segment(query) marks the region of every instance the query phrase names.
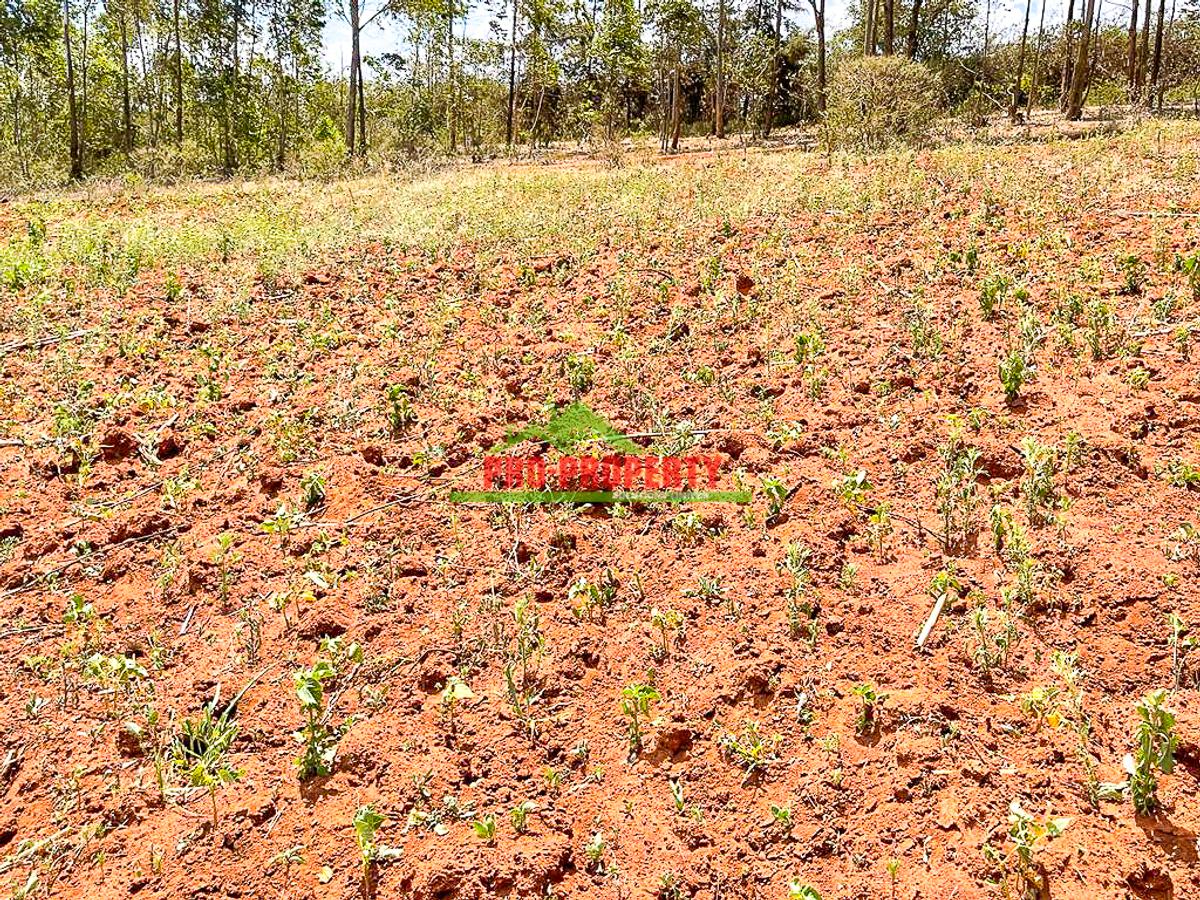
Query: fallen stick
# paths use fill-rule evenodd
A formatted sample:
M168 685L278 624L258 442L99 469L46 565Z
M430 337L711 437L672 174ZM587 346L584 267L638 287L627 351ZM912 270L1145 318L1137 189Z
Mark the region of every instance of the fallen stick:
M73 340L85 336L96 329L86 328L60 335L53 335L13 342L0 346L0 356L26 349L39 348L50 346L68 340Z
M939 617L947 599L947 593L941 593L937 599L916 640L916 647L918 650L923 649L924 645Z

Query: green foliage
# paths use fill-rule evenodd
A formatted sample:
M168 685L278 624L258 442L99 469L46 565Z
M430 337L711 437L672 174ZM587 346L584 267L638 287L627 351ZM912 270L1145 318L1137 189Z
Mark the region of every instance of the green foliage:
M941 90L936 78L924 65L900 56L852 56L847 57L837 66L830 84L824 140L830 148L874 152L900 145L923 145L930 138L941 107Z
M310 667L296 671L293 675L294 688L305 722L296 736L304 748L297 762L300 780L331 774L338 743L350 724L349 720L336 728L331 722L333 710L327 696L327 689L345 675L348 667L361 664L363 657L362 647L355 643L347 643L341 637L322 639L321 649L325 656Z
M628 732L631 756L641 751L643 740L643 726L650 713L652 703L662 698L655 686L639 683L634 683L623 688L621 695L621 710L628 720Z
M1153 813L1158 806L1157 789L1157 773L1170 774L1174 767L1174 755L1179 741L1174 733L1175 714L1165 706L1167 695L1166 690L1155 690L1146 695L1137 705L1138 721L1135 733L1135 752L1125 760L1126 768L1130 775L1129 788L1136 812L1147 815Z
M170 745L169 756L172 769L186 777L189 786L204 788L210 796L214 829L217 821L216 793L222 787L240 779L241 773L229 764L227 755L238 732L238 724L225 711L217 717L213 701L197 719L183 719L179 733Z

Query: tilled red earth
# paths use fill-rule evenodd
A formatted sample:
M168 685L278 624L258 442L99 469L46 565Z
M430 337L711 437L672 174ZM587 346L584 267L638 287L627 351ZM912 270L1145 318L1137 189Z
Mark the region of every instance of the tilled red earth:
M57 292L61 321L88 334L0 356L1 483L0 668L0 879L61 897L611 897L786 898L793 880L830 897L974 897L1004 890L1058 897L1187 897L1198 892L1200 734L1194 666L1173 659L1167 613L1200 625L1200 549L1178 530L1200 516L1183 464L1200 465L1200 368L1193 348L1197 305L1174 256L1195 253L1196 142L1185 136L1165 146L1099 145L1088 160L1057 145L1000 149L973 171L918 156L934 187L926 200L818 211L788 207L675 235L632 234L615 222L594 256L495 259L466 244L441 257L381 244L363 245L256 288L241 316L218 317L199 264L175 292L160 271L142 275L129 294ZM721 486L755 488L752 504L549 507L450 504L449 488L481 489L484 452L578 398L652 453L722 455ZM326 683L330 728L349 721L327 776L298 777L302 713L292 675L318 660L325 635L360 643L364 655ZM1177 714L1177 767L1158 781L1159 811L1141 816L1118 788L1144 693L1174 686L1165 703ZM182 722L242 691L227 763L240 774L210 798L170 762ZM979 448L963 542L948 551L935 486L952 448ZM1053 449L1047 522L1028 519L1022 439ZM1062 835L1039 839L1023 869L1008 827L1014 799L1035 820L1070 817ZM1025 328L1038 374L1008 402L996 368ZM400 851L363 870L351 820L366 803L385 816L375 841ZM1029 543L1024 569L994 548L992 507L1008 512ZM988 609L987 646L1009 620L1013 645L1004 662L980 663L973 610ZM641 747L632 753L622 689L653 684ZM929 585L945 569L959 579L922 650L915 637L935 604ZM980 310L981 283L994 271L1014 278L993 320ZM749 771L730 743L761 734L761 765ZM122 679L87 660L128 656L145 671ZM860 684L887 695L862 728ZM305 512L304 480L321 473L326 493ZM806 575L786 569L788 544L808 548ZM833 488L861 469L869 483L855 499ZM819 335L820 348L797 361L798 334ZM770 477L789 491L770 517ZM856 183L875 177L865 163L839 176ZM6 288L14 310L39 288ZM1144 283L1127 284L1131 253L1145 270ZM1038 194L1008 192L1022 169ZM664 638L652 612L680 614ZM520 682L519 641L535 643ZM1139 173L1141 189L1119 190L1124 172ZM10 317L3 341L27 337ZM454 676L470 689L450 704ZM531 803L520 831L510 811Z

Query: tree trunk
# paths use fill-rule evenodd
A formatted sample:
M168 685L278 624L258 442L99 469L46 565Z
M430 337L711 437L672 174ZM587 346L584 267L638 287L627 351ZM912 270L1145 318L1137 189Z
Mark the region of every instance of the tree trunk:
M1130 0L1130 20L1128 30L1126 74L1130 103L1136 102L1138 19L1138 0Z
M1135 86L1138 99L1145 99L1148 95L1146 91L1146 81L1150 55L1149 50L1150 46L1149 42L1151 30L1151 19L1153 7L1153 0L1145 0L1143 15L1143 22L1135 76Z
M723 139L725 135L724 113L726 97L725 74L725 37L726 17L725 0L718 0L717 55L716 87L714 104L715 134L718 139Z
M516 49L518 18L518 0L511 0L513 5L510 38L510 58L508 92L506 132L506 145L511 149L514 142L514 129L516 106ZM611 132L611 121L609 126Z
M1161 80L1163 69L1163 23L1166 17L1166 0L1158 0L1158 23L1154 28L1154 55L1150 67L1150 95L1158 97L1158 109L1161 113L1163 109L1163 85Z
M681 134L681 49L676 48L672 78L672 92L670 138L670 149L672 153L678 152Z
M365 158L368 145L365 102L365 80L363 76L361 54L360 54L357 80L358 88L358 156Z
M1082 29L1079 39L1068 96L1066 114L1068 120L1077 121L1082 115L1084 93L1089 77L1089 52L1093 17L1095 12L1095 0L1087 0L1085 14L1082 19Z
M1161 112L1163 89L1160 82L1163 39L1164 34L1165 4L1166 0L1159 0L1153 54L1150 75L1150 89L1148 93L1148 98L1157 97L1157 105Z
M358 112L357 108L359 93L358 79L360 54L360 17L361 13L360 0L348 0L351 37L351 57L349 71L346 137L346 146L348 155L353 155L356 151Z
M446 12L448 76L447 91L447 105L449 140L449 149L451 153L457 152L457 126L455 84L454 39L453 29L454 19L454 7L453 0L447 0Z
M921 5L921 0L912 0L909 25L907 36L906 56L910 59L915 59L918 49L918 34L919 20Z
M764 138L769 137L773 124L774 109L777 104L778 88L780 76L780 55L783 0L776 0L775 16L770 86L764 120Z
M70 180L77 181L83 178L82 150L75 82L75 72L72 47L70 0L64 0L64 39L66 74L68 95Z
M1021 85L1023 80L1026 54L1028 30L1031 10L1031 0L1026 0L1026 4L1022 34L1019 50L1017 70L1014 82L1009 112L1010 121L1016 123L1018 119L1018 111L1020 104Z
M884 29L883 50L884 54L889 56L894 54L895 39L895 0L883 0L884 10Z
M872 56L875 52L875 15L877 0L864 0L865 13L864 20L863 52L865 56Z
M814 14L814 23L817 39L817 102L818 110L822 115L826 111L827 97L827 56L825 16L826 0L809 0Z
M1031 89L1027 97L1026 110L1026 121L1031 120L1033 107L1036 98L1039 93L1041 84L1041 72L1046 4L1045 0L1040 0L1040 13L1038 35L1036 45Z
M1067 107L1067 101L1072 78L1074 59L1074 30L1073 26L1074 18L1075 0L1068 0L1067 12L1064 26L1065 44L1065 50L1060 87L1059 105L1061 110L1065 111Z
M122 5L119 16L119 31L121 43L123 138L123 149L128 156L132 151L134 142L130 88L129 63L129 49L128 34L125 9Z

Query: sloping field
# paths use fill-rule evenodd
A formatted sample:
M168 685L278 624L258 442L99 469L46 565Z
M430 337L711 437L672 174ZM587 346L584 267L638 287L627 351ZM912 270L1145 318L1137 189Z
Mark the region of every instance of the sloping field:
M1200 892L1200 712L1197 707L1200 552L1200 129L1152 122L1118 137L850 160L797 152L715 155L630 165L461 168L415 180L120 187L9 202L0 211L0 880L14 896L107 897L706 898L1188 897ZM450 492L491 489L489 455L541 456L558 473L563 455L604 456L616 441L631 456L719 460L712 488L752 492L751 502L455 503ZM556 412L579 402L620 434L552 445Z

